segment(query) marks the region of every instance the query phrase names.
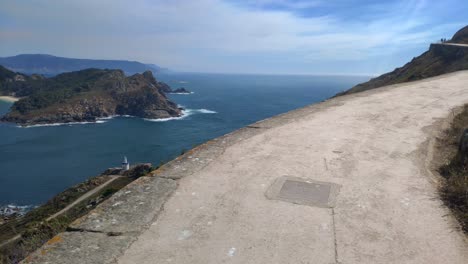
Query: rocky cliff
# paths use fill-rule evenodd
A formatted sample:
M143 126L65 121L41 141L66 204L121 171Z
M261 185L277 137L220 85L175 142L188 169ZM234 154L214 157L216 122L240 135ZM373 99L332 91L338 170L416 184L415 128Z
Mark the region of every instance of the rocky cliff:
M23 96L27 96L14 104L9 113L2 117L2 121L13 122L23 125L78 122L92 122L100 118L116 115L129 115L138 117L155 119L181 116L181 111L176 104L168 100L164 93L165 87L154 78L153 74L149 71L127 77L121 70L109 70L88 69L80 71L61 74L52 78L32 79L32 77L10 72L4 75L9 77L0 80L0 84L9 82L10 86L0 87L0 94L7 95L17 95L20 90ZM21 89L13 89L13 84L21 81ZM23 76L23 80L16 81L10 76Z
M438 43L436 44L431 44L429 50L417 57L413 58L413 60L402 67L398 68L391 72L382 75L364 83L359 84L348 90L338 94L337 96L359 92L384 86L399 83L418 80L456 71L468 69L468 47L451 45L447 45L444 43ZM453 43L458 44L468 44L468 25L457 32L447 44Z

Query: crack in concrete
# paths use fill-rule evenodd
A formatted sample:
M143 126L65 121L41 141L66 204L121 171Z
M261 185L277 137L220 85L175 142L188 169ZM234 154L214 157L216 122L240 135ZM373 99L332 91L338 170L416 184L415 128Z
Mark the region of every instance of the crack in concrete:
M246 128L259 129L269 129L272 127L264 127L252 125L248 125L247 127L246 125Z
M334 208L331 208L332 222L333 233L334 243L334 253L335 263L337 264L341 263L338 260L338 253L336 231L335 215L335 211Z
M67 227L65 231L68 232L82 232L97 233L106 234L106 235L111 237L114 236L121 236L125 234L122 232L118 232L112 231L106 232L97 230L87 229L81 228Z
M329 170L327 162L327 159L325 158L323 158L324 162L324 165L327 172Z

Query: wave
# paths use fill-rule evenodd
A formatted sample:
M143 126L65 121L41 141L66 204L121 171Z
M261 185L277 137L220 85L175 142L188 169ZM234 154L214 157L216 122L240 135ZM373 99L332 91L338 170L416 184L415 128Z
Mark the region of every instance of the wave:
M216 114L217 112L212 110L204 109L200 109L196 110L193 110L199 113L208 114Z
M48 127L55 126L69 126L73 125L94 124L100 124L105 123L114 118L119 117L129 118L133 118L136 116L126 115L111 115L113 116L101 117L96 119L96 121L75 122L59 123L41 124L29 125L25 126L17 125L17 127L22 128ZM194 114L214 114L218 112L206 109L184 109L181 116L177 117L164 118L156 119L152 119L144 118L144 120L154 122L164 122L174 120L180 120ZM184 108L181 104L179 107Z
M113 119L117 117L132 118L136 117L135 116L129 115L109 115L111 116L103 117L96 118L98 121L107 120Z
M175 95L190 95L196 93L192 91L193 92L185 93L168 93L166 94Z
M116 118L117 117L132 118L135 116L127 115L110 115L112 116L102 117L96 118L96 121L73 122L57 123L43 124L39 124L24 126L19 125L16 127L25 128L43 127L54 126L65 126L89 124L100 124L105 123L109 120Z
M85 122L73 122L59 123L41 124L29 125L25 126L17 125L17 127L22 128L29 128L40 127L59 126L64 126L68 125L69 126L73 125L92 124L99 124L106 123L107 121L107 119L112 119L107 117L105 118L100 118L95 121L91 122L87 121Z
M156 119L151 119L145 118L142 120L153 122L164 122L174 120L180 120L185 118L189 115L183 115L179 117L162 118Z
M17 214L22 216L23 215L24 215L31 210L36 208L39 206L35 205L25 205L21 206L13 204L7 204L9 205L0 206L0 215L3 216L9 216Z
M174 120L181 120L186 118L194 114L214 114L218 112L206 109L185 109L183 110L182 111L182 115L178 117L163 118L157 119L149 119L145 118L144 120L146 121L155 122L164 122ZM179 107L182 107L180 104Z

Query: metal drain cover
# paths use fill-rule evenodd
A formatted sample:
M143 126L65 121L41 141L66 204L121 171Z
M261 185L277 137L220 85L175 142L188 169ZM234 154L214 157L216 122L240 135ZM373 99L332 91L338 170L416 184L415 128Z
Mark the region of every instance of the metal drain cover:
M327 208L333 206L340 187L339 185L333 183L316 181L308 179L304 179L296 177L286 176L282 176L276 180L266 193L267 198L275 200L280 200L296 204L314 206Z

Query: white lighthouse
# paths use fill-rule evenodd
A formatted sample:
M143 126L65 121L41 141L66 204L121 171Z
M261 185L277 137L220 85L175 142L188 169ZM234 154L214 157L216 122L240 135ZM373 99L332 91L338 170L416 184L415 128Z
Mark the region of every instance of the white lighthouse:
M124 156L124 159L122 163L122 170L127 171L125 170L129 170L130 166L129 162L128 161L126 156Z

